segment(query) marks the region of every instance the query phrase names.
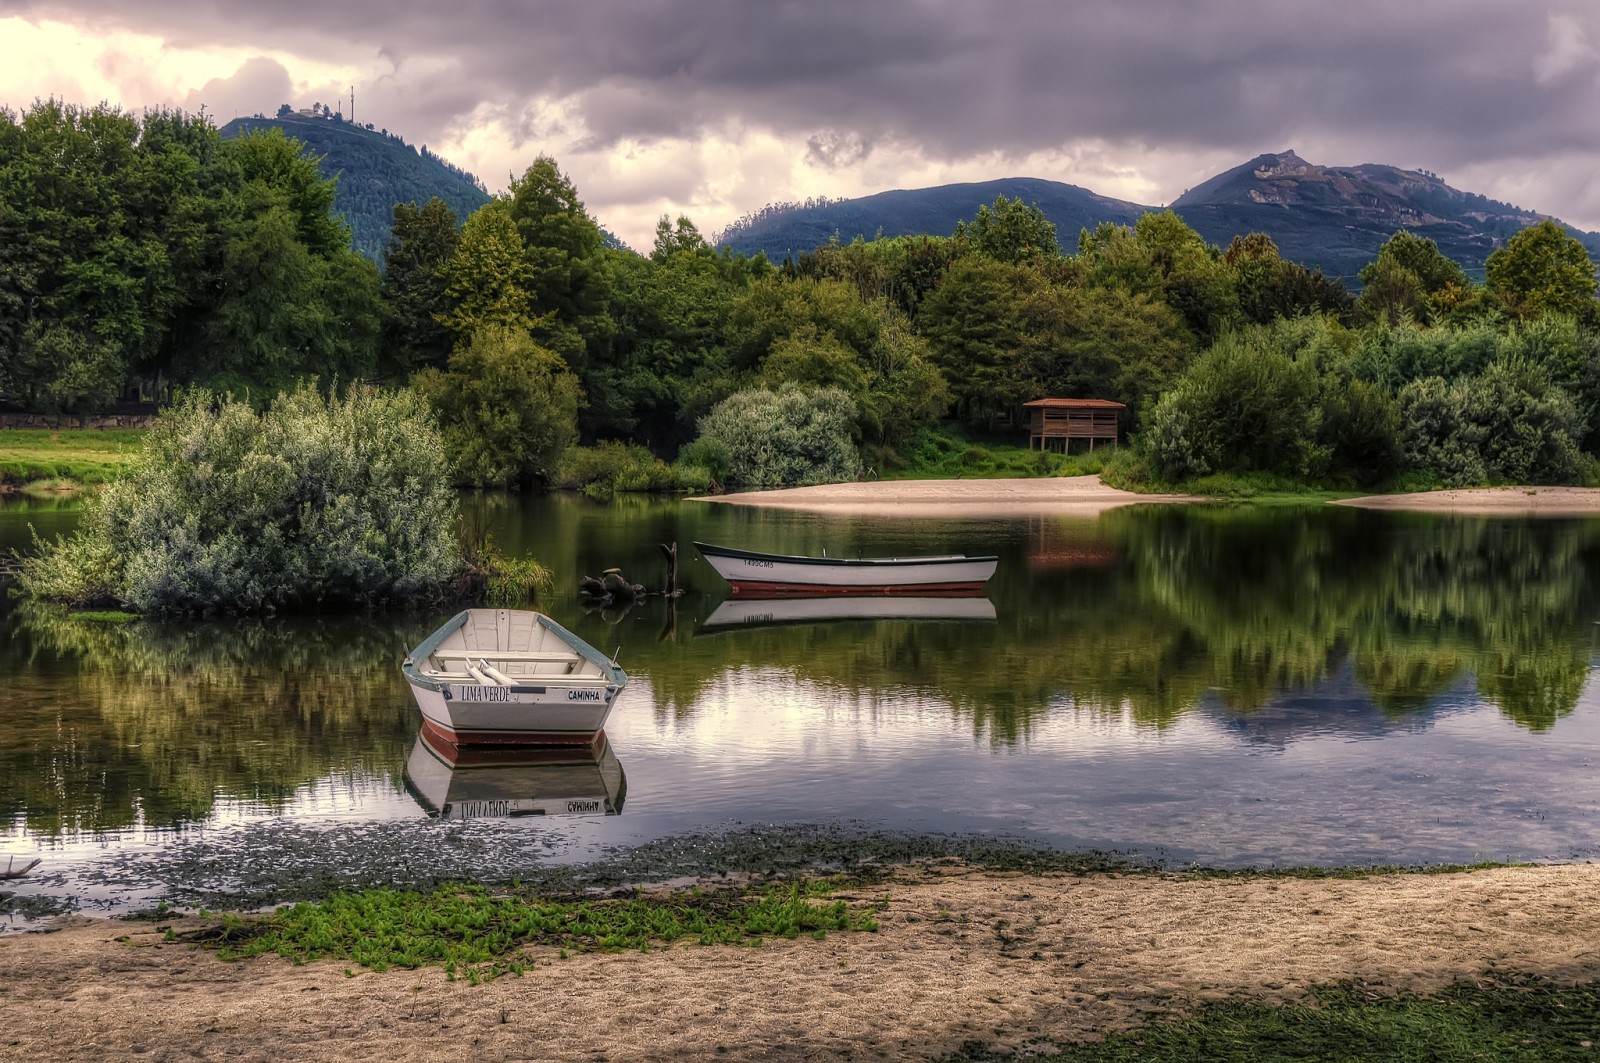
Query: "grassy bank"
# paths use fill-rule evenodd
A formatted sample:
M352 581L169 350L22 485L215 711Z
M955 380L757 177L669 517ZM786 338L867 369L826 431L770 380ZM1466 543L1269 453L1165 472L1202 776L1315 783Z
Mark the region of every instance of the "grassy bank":
M829 931L876 931L872 906L828 899L836 888L825 881L812 880L749 890L717 889L603 900L551 900L518 888L492 892L480 886L448 886L431 893L383 890L336 894L320 902L302 903L254 921L227 916L219 928L188 936L216 948L226 960L275 953L300 963L326 958L349 961L375 971L439 965L451 979L461 975L475 984L503 973L521 973L528 963L524 946L555 947L562 958L573 952L638 950L686 939L705 945L758 945L766 938L825 937Z
M1083 475L1100 472L1117 451L1103 447L1092 454L1067 455L1031 449L1014 441L1021 433L1014 432L999 436L981 434L950 421L921 429L909 442L900 446L868 448L868 464L878 477L887 480L916 479L995 479Z
M146 434L146 429L0 429L0 489L86 486L104 483L115 477L139 452Z

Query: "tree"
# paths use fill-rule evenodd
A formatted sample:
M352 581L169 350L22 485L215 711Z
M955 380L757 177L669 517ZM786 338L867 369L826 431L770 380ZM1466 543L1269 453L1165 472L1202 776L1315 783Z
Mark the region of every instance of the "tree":
M1003 195L999 195L992 206L980 205L973 221L958 221L954 234L955 241L969 246L976 252L1005 263L1016 263L1040 257L1057 257L1061 253L1055 227L1037 206L1026 204L1019 197L1009 200Z
M445 274L448 280L444 293L446 308L436 320L461 337L470 337L477 329L487 326L499 326L526 331L536 323L529 288L532 277L519 231L502 202L491 202L473 213L467 220Z
M1049 283L1035 270L1003 263L986 256L968 256L956 261L937 290L925 300L917 321L929 342L932 360L950 382L959 412L968 422L993 425L998 415L1037 395L1023 394L1016 386L1015 367L1029 327L1023 308L1042 293Z
M1353 310L1353 300L1340 281L1281 258L1276 244L1264 233L1252 233L1242 236L1236 236L1222 256L1222 263L1231 271L1242 317L1248 323L1267 324L1279 317L1293 317L1305 314L1332 315L1346 320Z
M442 321L450 316L451 306L447 292L450 268L460 242L456 214L441 198L433 197L423 206L402 202L394 205L392 232L383 253L383 294L389 310L383 337L384 360L396 371L404 373L426 366L443 366L455 338Z
M1439 251L1434 241L1402 230L1396 233L1383 245L1374 261L1363 267L1359 275L1364 287L1356 302L1356 312L1361 319L1396 325L1407 319L1425 325L1432 324L1439 312L1460 302L1471 285L1461 267Z
M541 343L561 355L579 376L596 406L607 409L615 405L608 394L615 380L603 367L615 326L607 311L609 298L603 261L604 237L597 223L589 216L572 183L562 174L553 158L541 155L520 177L513 179L503 204L522 241L527 268L525 286L538 322L536 333Z
M492 322L478 325L450 357L447 370L425 369L413 377L413 384L437 409L458 482L481 486L507 486L549 481L567 448L576 442L580 385L556 353L538 345L524 330Z
M649 258L658 263L665 263L677 254L689 254L710 253L711 249L697 228L688 217L680 215L674 225L666 215L662 215L657 224L655 240Z
M1551 311L1573 315L1585 322L1594 322L1600 315L1596 302L1597 283L1595 265L1582 244L1554 221L1546 220L1522 230L1489 256L1485 264L1487 285L1519 316L1526 319Z

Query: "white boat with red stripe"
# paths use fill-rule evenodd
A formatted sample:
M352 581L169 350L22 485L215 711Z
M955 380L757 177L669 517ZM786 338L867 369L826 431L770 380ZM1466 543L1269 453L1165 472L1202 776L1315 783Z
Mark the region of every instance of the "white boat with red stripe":
M453 746L592 742L603 726L628 678L614 661L547 616L530 610L471 609L458 613L409 653L402 669L424 718L424 731Z
M857 558L814 557L771 554L694 542L702 557L731 585L733 595L743 597L817 595L979 595L997 568L998 556L943 555L911 557Z

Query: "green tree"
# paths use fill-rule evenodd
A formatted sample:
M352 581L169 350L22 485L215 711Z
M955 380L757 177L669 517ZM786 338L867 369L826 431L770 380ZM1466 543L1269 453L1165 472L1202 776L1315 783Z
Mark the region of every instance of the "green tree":
M580 389L576 378L555 353L538 345L526 332L497 322L477 326L451 356L446 370L424 369L413 378L413 386L429 399L438 414L458 482L482 486L503 486L549 482L567 448L576 442Z
M383 292L389 311L383 337L383 350L387 364L403 374L427 366L443 366L455 338L442 321L450 317L449 274L460 240L456 214L441 198L433 197L425 204L395 203L391 233L383 252Z
M675 255L711 253L711 248L692 221L686 216L680 215L674 223L664 214L658 221L654 243L649 258L658 263L665 263Z
M617 394L618 374L609 354L616 326L609 314L608 272L604 264L604 236L595 220L588 214L572 183L562 174L553 158L541 156L519 177L513 179L504 202L506 210L520 235L528 268L526 286L537 322L535 333L540 343L559 354L579 377L590 402L585 416L589 429L602 427L626 411L626 403Z
M1278 318L1306 315L1332 315L1346 320L1353 311L1353 300L1340 281L1281 258L1277 245L1264 233L1252 233L1242 236L1236 236L1222 255L1222 262L1232 273L1232 283L1244 321L1254 324L1267 324Z
M1460 303L1471 285L1461 267L1439 251L1434 241L1402 230L1394 234L1383 246L1375 259L1361 270L1359 277L1365 287L1354 305L1358 318L1367 321L1380 321L1393 326L1408 320L1424 325L1432 324L1440 313Z
M1600 310L1596 305L1597 280L1595 266L1583 245L1554 221L1544 220L1519 232L1488 257L1485 264L1487 285L1520 317L1526 319L1551 311L1572 315L1586 322L1594 322Z
M536 323L529 289L532 273L525 260L523 244L517 228L503 204L497 201L478 209L467 220L453 256L444 272L447 279L444 295L447 307L438 322L460 337L468 338L481 327L496 326L526 330Z
M1004 195L999 195L992 206L980 205L973 221L958 221L953 237L955 243L969 246L978 253L1004 263L1017 263L1041 257L1052 258L1059 256L1060 248L1055 227L1037 206L1024 203L1020 197L1008 200Z
M1316 371L1309 359L1297 359L1284 352L1265 329L1229 334L1199 358L1155 405L1145 439L1153 459L1166 477L1173 480L1225 471L1263 471L1299 477L1318 474L1324 457L1316 446L1321 419Z

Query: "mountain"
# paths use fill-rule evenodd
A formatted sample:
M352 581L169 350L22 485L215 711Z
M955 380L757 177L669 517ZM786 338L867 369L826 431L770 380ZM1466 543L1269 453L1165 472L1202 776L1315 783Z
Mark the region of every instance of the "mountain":
M318 167L325 176L338 178L334 207L343 213L351 226L355 250L378 261L390 233L393 205L402 202L423 203L435 195L445 201L462 220L490 198L479 179L427 151L425 146L419 150L396 135L334 118L289 115L276 118L255 117L234 119L219 130L224 137L240 136L247 131L276 128L305 144L312 154L322 157Z
M1352 279L1396 230L1405 229L1434 241L1442 252L1480 280L1486 257L1512 235L1548 216L1452 188L1435 174L1378 164L1328 168L1305 162L1292 151L1259 156L1186 191L1171 208L1211 243L1225 246L1237 233L1257 231L1269 233L1285 257ZM1600 235L1568 228L1594 254L1600 254Z
M1286 258L1320 268L1354 286L1359 269L1374 258L1385 241L1402 227L1432 240L1472 276L1481 278L1484 261L1506 238L1547 216L1452 188L1434 174L1375 164L1327 168L1305 162L1292 151L1258 156L1187 191L1170 207L1210 243L1224 248L1236 235L1263 231L1275 241ZM990 203L1001 194L1038 206L1056 226L1065 251L1074 250L1078 231L1105 221L1129 225L1143 212L1160 209L1102 197L1076 186L1043 180L1014 178L1000 181L888 192L858 199L772 206L729 227L719 242L746 254L761 250L776 261L812 248L837 234L841 242L874 235L951 234L958 220L971 219L980 203ZM1568 229L1600 259L1600 234Z
M915 190L896 190L856 199L772 205L731 225L716 238L719 244L750 255L763 250L775 262L809 251L835 237L846 244L858 237L869 240L880 234L887 237L925 234L949 236L958 220L971 220L980 205L991 205L1000 194L1038 206L1054 224L1067 250L1075 249L1078 230L1107 220L1130 225L1149 208L1105 197L1072 185L1032 178L1008 178L979 183L953 184Z

